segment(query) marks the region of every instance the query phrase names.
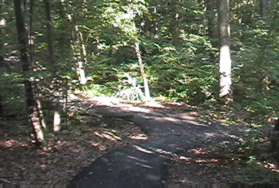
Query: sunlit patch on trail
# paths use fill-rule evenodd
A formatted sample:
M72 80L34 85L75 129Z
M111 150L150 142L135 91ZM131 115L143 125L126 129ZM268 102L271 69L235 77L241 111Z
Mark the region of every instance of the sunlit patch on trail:
M132 135L128 137L132 139L135 140L147 140L148 138L148 136L144 134L139 134L135 135Z
M121 139L120 137L111 131L101 131L103 132L99 131L95 131L94 134L99 137L102 138L103 138L116 142L116 141L120 141Z
M139 151L150 154L154 153L152 150L144 148L140 146L136 145L132 146Z

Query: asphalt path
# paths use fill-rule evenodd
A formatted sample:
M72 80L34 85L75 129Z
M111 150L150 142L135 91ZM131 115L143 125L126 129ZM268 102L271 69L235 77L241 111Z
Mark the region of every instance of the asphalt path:
M194 118L186 114L173 111L152 111L122 109L117 107L95 106L95 111L105 116L123 118L131 121L141 128L144 133L149 137L145 143L129 145L122 148L111 151L101 157L95 161L89 166L83 169L78 175L73 178L67 187L72 188L78 187L83 188L162 188L167 187L168 167L171 158L175 158L178 154L193 148L201 147L212 143L225 144L229 142L239 143L241 139L235 136L224 127L217 125L208 126L196 121Z

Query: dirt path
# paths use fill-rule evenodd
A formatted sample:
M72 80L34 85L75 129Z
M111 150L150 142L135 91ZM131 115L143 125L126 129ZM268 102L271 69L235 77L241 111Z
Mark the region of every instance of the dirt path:
M68 187L89 187L112 188L159 188L168 187L168 169L171 160L178 159L191 160L180 155L185 152L199 148L204 148L211 145L218 145L221 147L228 145L236 147L244 141L239 135L243 135L240 129L231 129L216 125L212 125L208 126L200 123L192 112L179 111L173 107L169 108L163 107L135 107L131 105L125 105L117 104L108 106L100 104L92 106L97 112L109 117L117 117L132 121L143 130L148 137L144 143L130 145L110 152L98 159L89 166L80 172L70 183Z

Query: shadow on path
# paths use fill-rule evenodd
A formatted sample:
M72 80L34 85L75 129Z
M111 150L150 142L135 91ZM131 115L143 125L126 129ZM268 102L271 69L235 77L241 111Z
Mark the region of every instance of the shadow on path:
M167 187L168 165L171 158L175 158L178 154L191 149L204 146L204 145L213 143L224 144L234 142L235 145L240 144L242 139L234 135L232 131L222 126L216 125L207 126L197 121L192 117L187 114L179 112L175 112L174 110L166 111L164 109L155 111L150 108L116 105L118 106L111 106L95 105L94 110L104 116L110 116L128 119L134 122L138 126L147 134L148 138L146 142L136 145L130 145L123 148L112 151L104 155L95 161L89 166L81 171L70 183L68 187L72 188L76 187L87 188L160 188ZM231 187L238 187L234 185Z

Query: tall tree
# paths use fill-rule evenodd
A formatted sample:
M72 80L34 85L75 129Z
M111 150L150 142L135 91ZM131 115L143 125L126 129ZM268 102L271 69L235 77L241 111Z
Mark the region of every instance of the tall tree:
M231 87L232 83L231 72L231 62L230 41L230 1L228 0L219 0L219 27L220 47L219 67L220 79L220 91L219 96L222 97L229 97L231 94Z
M218 26L217 28L218 22L218 4L217 0L205 0L206 13L207 21L207 25L208 37L212 40L217 40L218 38Z
M53 73L55 70L54 54L53 45L53 40L52 25L51 10L49 0L45 0L42 2L44 2L46 18L47 34L48 53L48 60L51 65L50 66Z
M52 74L53 78L56 79L56 67L54 53L53 34L52 21L51 12L51 8L49 0L45 0L42 2L44 2L46 18L47 34L48 53L48 58ZM60 130L61 128L61 116L59 110L59 96L56 96L55 99L54 103L54 108L53 127L53 131L56 132ZM53 93L58 93L56 88L54 86L54 90Z
M272 0L260 0L260 6L261 16L265 18L267 17L269 13L271 8L272 8Z
M1 75L6 71L5 68L4 63L4 59L3 54L1 54L3 48L4 40L3 42L0 38L0 75ZM4 18L0 17L0 35L4 34L2 32L2 28L6 26L6 20ZM3 97L1 93L0 94L0 116L4 115L3 114ZM4 8L3 9L4 5L4 1L0 1L0 12L2 12Z
M44 135L41 127L39 115L35 102L34 98L32 85L31 81L27 78L29 73L33 70L32 69L31 64L28 57L28 37L27 32L25 26L25 21L23 11L23 5L24 1L22 0L14 0L14 6L16 21L17 34L19 50L20 54L20 59L22 63L22 69L25 77L24 86L25 90L26 110L28 117L29 123L31 124L34 136L35 143L38 145L42 143L44 140Z
M72 35L73 40L72 45L72 47L76 61L76 68L80 84L84 85L85 84L87 83L87 80L85 72L85 66L87 63L87 54L85 45L82 32L80 31L80 27L76 24L75 23L74 28Z
M78 22L82 22L83 19L86 18L88 12L87 5L87 0L83 0L81 4L81 10L78 8L74 6L75 5L71 3L65 4L64 0L60 0L60 11L63 16L67 18L68 24L70 25L71 29L71 37L70 44L72 51L75 64L76 71L78 78L80 84L83 85L87 83L87 79L85 70L85 66L87 63L87 54L86 47L83 34L81 30L80 29L80 25L82 25Z
M147 101L151 99L150 92L149 88L148 79L146 75L144 70L144 66L141 53L140 49L139 42L135 42L135 50L137 57L139 65L140 71L144 84L144 88L145 100L147 100Z
M7 72L7 67L4 63L4 59L0 54L0 76L4 75L3 74ZM1 91L0 94L0 117L3 116L4 112L4 107L3 103L4 103L3 97ZM2 81L1 77L0 78L0 89L3 91L4 90Z

